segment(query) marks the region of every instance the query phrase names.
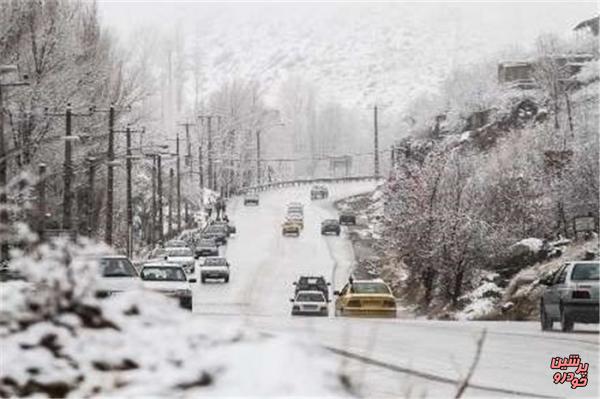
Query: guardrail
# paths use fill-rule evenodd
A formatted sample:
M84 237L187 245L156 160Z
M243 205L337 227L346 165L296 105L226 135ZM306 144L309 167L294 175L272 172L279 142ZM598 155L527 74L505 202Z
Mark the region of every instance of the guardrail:
M239 194L245 194L249 192L264 191L272 189L277 189L287 187L297 186L311 184L338 183L379 180L383 177L370 175L368 176L340 177L334 178L322 178L300 179L285 181L277 181L264 184L246 187L239 190Z

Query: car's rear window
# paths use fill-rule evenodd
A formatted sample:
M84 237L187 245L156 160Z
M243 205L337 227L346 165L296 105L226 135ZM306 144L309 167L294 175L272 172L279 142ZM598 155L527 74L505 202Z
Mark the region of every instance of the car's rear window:
M173 249L168 249L166 250L167 256L174 257L189 257L193 256L191 249L187 248L171 248Z
M576 281L595 281L600 280L600 261L595 263L578 263L574 266L571 278L571 280Z
M136 277L137 274L134 268L129 261L130 260L119 258L103 258L100 262L101 269L103 277Z
M308 277L304 277L300 278L299 283L301 285L322 285L326 284L324 279L320 277L316 277L312 278Z
M324 297L322 293L300 293L299 295L298 293L296 300L302 302L324 302Z
M227 262L225 258L206 258L204 262L204 265L207 266L226 266L227 264Z
M147 266L142 269L141 276L142 280L149 281L186 281L186 277L182 268L176 267L149 266Z
M390 294L388 287L384 283L374 282L357 282L352 284L352 292L359 294Z

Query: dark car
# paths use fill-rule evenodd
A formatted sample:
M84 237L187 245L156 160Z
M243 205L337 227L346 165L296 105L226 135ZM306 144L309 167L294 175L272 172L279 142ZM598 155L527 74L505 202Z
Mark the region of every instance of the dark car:
M354 213L350 212L343 212L339 217L339 224L342 225L356 225L356 216Z
M245 195L244 200L244 205L253 205L258 206L259 204L259 198L258 194L254 193L249 193Z
M201 233L202 238L207 238L214 239L218 245L226 245L227 243L228 232L226 227L222 226L211 225L205 228L205 230Z
M553 322L560 321L562 331L568 332L572 330L575 322L580 323L599 323L599 305L600 261L574 261L566 263L555 273L539 281L547 287L542 296L540 304L540 318L542 330L552 330Z
M215 240L207 238L202 238L198 243L195 248L195 254L196 258L200 257L217 256L219 255L219 251L218 246Z
M322 292L326 300L329 301L329 289L330 283L326 281L323 276L300 276L298 281L293 283L295 290L294 297L301 291L318 291Z
M324 235L333 233L334 234L338 236L340 235L341 229L340 225L338 221L339 220L331 219L326 219L328 220L324 220L321 224L321 234Z
M311 200L324 199L328 197L329 193L328 188L324 186L316 185L311 188Z

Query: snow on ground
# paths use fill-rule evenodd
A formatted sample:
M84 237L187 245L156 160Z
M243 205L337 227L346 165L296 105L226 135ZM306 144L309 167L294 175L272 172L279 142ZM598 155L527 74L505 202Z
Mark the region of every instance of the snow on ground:
M139 396L147 397L244 396L260 397L297 395L320 397L346 397L352 395L338 374L337 360L316 345L296 339L262 334L239 322L225 324L194 316L188 311L179 308L173 300L157 293L140 290L118 294L106 299L98 299L93 295L97 268L96 257L106 249L85 243L75 245L60 241L57 245L43 246L31 256L21 258L16 266L25 272L29 282L3 282L0 321L1 371L0 396L5 397L37 394L53 397L83 397L93 395L124 397Z

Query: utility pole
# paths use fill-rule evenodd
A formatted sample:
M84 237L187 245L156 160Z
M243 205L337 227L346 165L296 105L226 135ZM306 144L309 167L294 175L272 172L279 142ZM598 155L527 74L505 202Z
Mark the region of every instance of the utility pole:
M108 149L107 156L108 154L107 183L107 211L106 218L105 241L108 245L112 245L113 215L113 186L114 176L113 172L114 152L114 118L115 114L114 105L111 104L109 108L109 122Z
M131 258L133 251L133 220L132 175L132 160L139 157L132 155L132 142L131 133L138 133L142 134L145 133L145 128L134 130L128 124L125 130L115 130L113 127L113 135L116 133L126 133L126 196L127 218L127 255Z
M178 124L185 127L186 141L187 153L186 157L187 165L189 169L190 174L190 176L193 169L193 162L191 150L191 145L189 127L191 126L195 126L195 124L187 122L183 123Z
M9 219L8 208L7 185L7 150L4 135L4 119L3 96L3 87L25 86L30 84L26 81L7 83L3 83L0 81L0 226L5 229L8 228ZM9 248L7 240L4 240L0 246L0 261L8 261L9 255ZM0 78L3 74L17 71L17 67L13 65L0 65ZM23 76L24 80L27 80L27 76Z
M212 118L218 116L214 115L199 115L198 117L203 123L206 118L207 124L207 184L208 188L214 190L216 185L215 182L215 178L213 168L213 152L212 129Z
M261 130L257 128L256 133L256 177L257 185L260 185L261 183L260 156L261 158L261 139L260 141Z
M63 196L62 229L67 230L72 229L72 201L73 195L71 186L73 177L72 152L72 141L80 139L76 136L72 136L72 116L91 116L94 112L91 106L88 113L73 113L72 108L70 103L67 103L65 113L50 113L46 108L45 113L46 116L52 116L65 117L65 135L63 138L65 142L64 152L63 175Z
M156 228L157 209L156 208L157 203L156 198L156 157L152 157L152 218L151 222L150 241L153 246L155 242Z
M87 159L88 163L88 216L88 221L87 225L88 231L88 237L92 238L94 230L94 215L93 208L94 210L95 191L95 163L96 159L91 157Z
M114 171L113 169L115 165L114 140L115 129L114 128L116 111L114 104L111 104L108 109L94 109L94 112L103 112L108 113L108 139L107 162L107 182L106 193L107 199L106 203L107 207L106 218L105 237L105 241L108 245L112 245L113 239L113 223L114 191ZM129 112L132 108L128 106L124 109Z
M160 154L158 154L157 159L157 193L158 199L157 197L158 215L158 229L159 233L158 238L162 241L164 241L164 236L163 213L162 190L162 161L161 163L162 158Z
M176 161L177 175L177 185L176 189L177 193L177 228L178 232L181 232L181 192L180 169L180 148L179 133L177 133L176 138L176 151L177 157Z
M200 144L198 148L199 156L199 184L201 195L202 196L203 196L204 182L203 159L203 146ZM203 201L203 199L200 200Z
M38 229L37 229L40 240L43 238L43 234L45 229L46 207L46 181L45 183L46 166L44 163L40 163L38 167L38 180L37 185L38 207Z
M375 177L379 177L380 173L379 164L379 154L378 131L378 109L376 104L374 107L374 164L374 175Z
M72 110L70 104L67 104L65 115L66 132L65 133L65 143L63 173L63 180L64 184L63 195L63 206L62 229L69 230L72 226L71 220L72 202L71 182L73 173L72 166L71 130L71 118Z
M168 218L168 233L169 237L171 237L172 231L172 219L173 197L173 190L174 176L174 172L173 168L170 168L169 173L169 180L168 201L169 205Z
M133 247L133 217L132 194L132 174L131 131L130 126L126 126L126 175L127 180L126 185L127 217L127 253L128 257L132 257Z

